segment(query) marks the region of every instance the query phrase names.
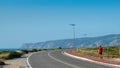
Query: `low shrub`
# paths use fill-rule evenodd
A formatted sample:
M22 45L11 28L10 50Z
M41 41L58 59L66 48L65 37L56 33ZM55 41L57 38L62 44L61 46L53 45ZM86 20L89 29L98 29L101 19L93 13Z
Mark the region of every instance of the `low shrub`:
M4 62L0 60L0 65L5 65L5 63Z
M0 58L3 59L10 59L17 58L21 57L22 54L17 52L4 52L0 54Z
M27 54L28 52L28 50L19 50L15 52L22 54Z
M35 49L32 49L28 50L28 52L37 52L39 50Z
M22 54L20 53L15 52L11 52L9 55L9 58L8 59L18 58L21 57Z

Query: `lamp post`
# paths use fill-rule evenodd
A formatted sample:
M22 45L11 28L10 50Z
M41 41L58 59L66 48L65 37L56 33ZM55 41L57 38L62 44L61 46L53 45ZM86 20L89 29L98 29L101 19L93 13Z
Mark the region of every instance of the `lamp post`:
M73 27L73 38L74 42L73 40L73 44L75 47L75 26L77 25L73 24L69 24Z

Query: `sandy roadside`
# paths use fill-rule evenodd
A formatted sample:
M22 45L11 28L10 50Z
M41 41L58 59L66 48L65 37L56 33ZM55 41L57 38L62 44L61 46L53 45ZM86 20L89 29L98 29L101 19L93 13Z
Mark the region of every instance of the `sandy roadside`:
M27 61L27 57L31 54L26 54L24 55L20 58L8 60L3 61L6 63L7 64L2 67L3 68L28 68Z

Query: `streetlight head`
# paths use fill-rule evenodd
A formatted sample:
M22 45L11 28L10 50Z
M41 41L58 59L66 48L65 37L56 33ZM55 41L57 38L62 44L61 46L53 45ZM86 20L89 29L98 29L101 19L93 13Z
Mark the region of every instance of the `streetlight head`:
M75 24L70 24L71 26L75 26Z

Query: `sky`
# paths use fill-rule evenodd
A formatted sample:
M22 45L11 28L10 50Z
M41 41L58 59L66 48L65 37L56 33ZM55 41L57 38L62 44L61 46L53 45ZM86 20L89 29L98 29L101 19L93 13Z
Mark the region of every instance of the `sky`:
M0 48L20 48L22 44L27 43L31 43L42 42L52 40L66 39L70 39L73 38L73 31L72 26L69 25L71 24L76 24L75 29L76 35L75 33L76 38L86 37L91 37L102 36L110 34L120 34L120 30L119 32L120 26L120 0L0 0Z

